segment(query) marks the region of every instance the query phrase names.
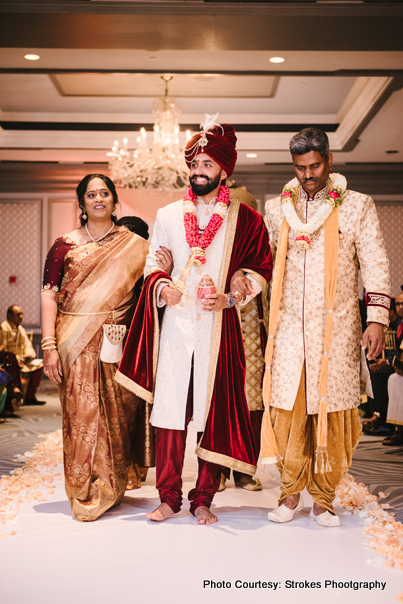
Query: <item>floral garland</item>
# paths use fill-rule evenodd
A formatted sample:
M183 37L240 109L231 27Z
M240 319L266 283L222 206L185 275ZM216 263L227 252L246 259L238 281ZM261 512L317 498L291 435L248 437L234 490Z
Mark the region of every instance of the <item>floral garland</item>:
M333 210L341 204L343 200L343 196L347 186L347 182L344 176L337 173L331 174L332 184L330 189L324 199L324 201L311 220L304 224L298 217L295 208L298 184L296 177L286 184L281 195L283 214L291 228L296 232L295 242L304 249L308 249L311 244L313 234L322 226Z
M186 240L190 247L192 255L194 253L194 264L199 265L206 263L205 249L210 245L223 222L227 210L230 202L230 192L227 186L221 186L218 194L214 212L203 234L199 238L199 230L196 211L197 197L190 187L183 200L184 223L186 236Z

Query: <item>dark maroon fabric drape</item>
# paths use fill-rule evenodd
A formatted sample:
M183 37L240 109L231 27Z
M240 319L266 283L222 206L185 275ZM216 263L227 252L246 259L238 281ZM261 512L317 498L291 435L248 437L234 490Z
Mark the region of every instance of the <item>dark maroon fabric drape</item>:
M153 368L154 348L154 331L156 327L155 323L153 307L154 287L160 278L170 279L169 275L163 271L152 272L146 279L134 315L119 368L119 372L152 394L154 390ZM162 319L164 308L158 310L159 322Z
M236 308L223 310L223 318L220 349L218 358L215 384L205 429L199 446L203 449L224 455L251 465L256 465L256 449L245 392L245 359L242 334ZM270 282L272 271L272 260L268 236L262 217L248 206L240 204L238 219L225 291L229 291L231 278L238 269L252 270L260 274L266 281Z

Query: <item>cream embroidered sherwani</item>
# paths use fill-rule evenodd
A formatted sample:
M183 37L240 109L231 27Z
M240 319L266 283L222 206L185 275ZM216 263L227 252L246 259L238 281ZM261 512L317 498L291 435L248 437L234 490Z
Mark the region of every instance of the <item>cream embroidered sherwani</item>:
M339 246L337 286L334 308L334 323L329 354L329 367L326 396L328 412L350 409L360 404L360 354L361 326L358 302L358 271L359 265L367 295L368 321L388 325L390 293L389 265L374 203L370 197L347 189L339 209ZM272 367L272 383L271 406L291 411L295 401L305 359L306 379L306 397L308 414L317 414L319 409L319 377L321 357L323 349L326 314L324 261L324 231L323 227L314 235L310 250L305 251L295 243L295 232L290 229L282 295L276 332L274 339L274 353ZM266 202L266 216L273 256L277 246L282 216L281 201L279 197ZM313 201L309 201L306 193L300 185L298 192L296 211L303 223L310 220L323 201L325 190L318 192Z
M161 331L157 373L151 422L155 427L181 430L185 428L186 407L191 370L192 356L194 360L193 416L195 430L200 432L204 430L207 406L209 367L213 332L214 312L202 311L196 294L198 285L204 275L210 275L217 288L223 259L225 239L228 223L228 211L224 221L207 250L205 264L199 267L193 266L186 287L187 294L183 295L179 304L166 308ZM183 199L160 209L157 214L151 245L145 268L145 276L155 269L160 270L155 254L160 246L165 246L171 251L173 258L172 281L177 281L189 258L189 246L186 240L183 215ZM208 206L198 199L197 206L197 215L199 227L205 229L214 211L215 199ZM262 290L256 280L249 276L252 282L255 296ZM161 288L157 288L157 304L160 304L159 295ZM244 301L245 305L254 296L250 296Z

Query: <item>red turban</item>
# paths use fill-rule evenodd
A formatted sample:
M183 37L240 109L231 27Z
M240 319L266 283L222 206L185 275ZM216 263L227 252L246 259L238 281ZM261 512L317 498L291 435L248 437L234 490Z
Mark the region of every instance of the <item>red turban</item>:
M193 136L187 143L184 151L186 164L190 167L192 161L195 156L200 153L205 153L209 156L224 169L228 176L232 176L237 158L236 145L237 138L233 127L227 124L217 125L210 130L206 131L203 130L199 133Z

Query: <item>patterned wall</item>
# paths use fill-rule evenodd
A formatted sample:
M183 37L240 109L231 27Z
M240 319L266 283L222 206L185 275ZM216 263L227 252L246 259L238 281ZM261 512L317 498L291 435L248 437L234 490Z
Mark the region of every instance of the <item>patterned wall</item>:
M400 246L402 242L403 232L403 204L376 203L381 228L384 236L386 247L390 262L391 282L391 289L393 298L401 292L400 286L403 285L403 251Z
M2 322L6 317L6 309L13 304L17 304L21 306L24 312L24 325L37 325L39 321L39 311L41 240L41 200L32 200L18 203L5 200L0 202L1 221L0 230L0 306L1 310L0 317ZM9 284L9 276L14 276L18 279L15 284Z

